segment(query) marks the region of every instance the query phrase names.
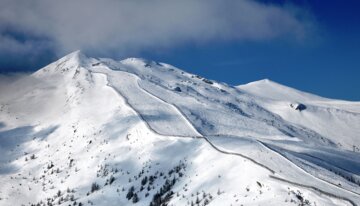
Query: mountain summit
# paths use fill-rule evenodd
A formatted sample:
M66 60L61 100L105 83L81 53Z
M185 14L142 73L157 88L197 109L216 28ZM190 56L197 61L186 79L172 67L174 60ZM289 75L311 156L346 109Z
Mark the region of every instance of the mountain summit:
M103 58L90 58L78 51L68 55L7 87L0 99L0 205L206 205L360 205L360 103L328 99L299 91L268 80L264 80L234 87L183 71L168 64L136 58L131 58L120 61Z

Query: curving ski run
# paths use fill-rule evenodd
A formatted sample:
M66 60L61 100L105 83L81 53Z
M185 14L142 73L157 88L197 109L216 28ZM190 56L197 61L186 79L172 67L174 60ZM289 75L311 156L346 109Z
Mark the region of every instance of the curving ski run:
M360 138L360 116L343 111L360 112L360 102L340 101L322 98L276 84L266 80L243 86L236 87L188 73L168 64L135 58L118 61L105 58L90 58L78 51L68 55L30 75L30 79L15 83L14 87L1 88L7 95L0 95L0 151L4 154L0 161L0 205L72 205L76 203L98 205L131 205L134 200L128 198L126 191L133 187L138 196L137 205L149 205L168 179L173 184L173 193L168 205L189 205L197 199L197 194L205 193L199 196L200 205L289 205L307 203L314 205L359 205L360 165ZM146 183L145 177L158 176L150 188ZM305 104L306 110L297 111L294 105ZM93 191L93 184L99 184L99 190ZM23 84L20 90L17 83Z
M227 151L220 148L199 132L190 121L177 106L166 101L148 91L139 84L140 78L131 73L123 71L114 71L109 69L108 72L94 70L92 73L105 75L107 80L107 86L111 87L115 91L123 98L128 105L146 125L150 130L159 135L176 137L181 138L185 137L202 138L212 147L217 151L224 154L238 156L248 160L270 172L269 177L273 179L297 186L313 190L330 197L349 202L352 206L358 206L351 198L340 196L313 186L311 186L295 182L276 176L276 172L267 166L257 161L252 158L240 153ZM125 93L124 90L129 89L131 85L131 91L137 90L137 92L145 94L149 99L141 101L148 106L148 101L161 105L159 111L163 113L157 115L162 116L172 115L172 117L178 123L175 125L183 125L179 128L173 128L170 130L159 129L156 121L150 121L144 113L149 112L139 104L142 102L137 102L133 97L129 96L129 92ZM127 79L132 78L134 82L128 82L120 81L121 84L117 84L111 81L111 77L108 76L115 75L117 80L121 80L121 75L128 75ZM313 176L309 174L314 178L343 190L353 194L360 195L356 193L337 186L333 184ZM273 152L276 152L259 140L258 142L262 145ZM181 131L191 131L193 134L185 134ZM308 174L306 171L298 167L302 171ZM288 161L297 167L297 166L289 160ZM113 74L109 74L110 71Z
M114 84L111 80L111 78L107 72L97 71L92 72L105 75L108 82L107 85L117 92L134 111L143 121L151 131L152 130L154 133L165 136L182 137L196 137L200 134L192 127L189 124L183 116L178 113L173 113L174 108L170 105L168 105L146 92L147 91L139 90L141 89L133 84L138 81L137 80L135 75L125 72L119 71L115 71L117 72L129 75L126 79L132 78L134 82L128 82L124 81L118 82L121 84ZM166 128L162 128L164 121L171 121L175 123L168 125L176 125L179 127ZM124 90L136 91L136 93L128 95L132 92L124 92ZM161 116L170 117L164 120L160 119ZM121 75L118 75L116 79L121 81ZM141 99L136 99L137 97L141 97Z
M355 195L360 196L360 194L356 192L349 190L346 189L339 186L335 184L322 179L315 176L309 173L305 170L294 163L283 154L274 149L266 143L262 142L264 141L256 140L257 142L266 148L270 151L274 153L275 153L280 156L284 159L285 159L290 163L294 165L294 167L295 167L300 170L307 174L312 176L312 177L317 179L323 182L331 185L339 189L343 190L347 192L349 192Z
M201 135L200 137L204 138L215 150L224 154L231 155L239 156L248 160L261 167L265 169L271 173L268 177L281 181L286 182L290 184L307 188L321 193L328 196L342 200L347 201L353 205L354 206L358 206L355 202L348 198L333 194L320 189L313 186L310 186L299 183L293 182L277 176L275 176L276 172L267 166L255 160L254 159L240 153L226 151L218 147L213 143L205 136ZM140 89L142 89L153 96L161 101L173 106L177 111L179 113L188 121L188 124L192 125L191 121L183 114L179 108L172 104L151 93L144 88L139 85L141 84L138 84ZM350 192L356 195L360 195L359 194L352 191L347 190L336 185L315 177L304 170L289 160L288 159L289 162L297 167L301 170L315 178L332 185L347 192ZM258 140L258 142L265 146L264 143ZM196 130L194 126L193 128ZM199 134L201 133L197 131Z

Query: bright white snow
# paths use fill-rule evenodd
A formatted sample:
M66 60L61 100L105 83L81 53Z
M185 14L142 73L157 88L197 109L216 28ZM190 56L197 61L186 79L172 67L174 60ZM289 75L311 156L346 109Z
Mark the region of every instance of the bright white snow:
M166 205L360 205L360 103L327 99L292 89L267 80L234 87L182 71L168 64L133 58L120 61L102 58L88 58L79 51L68 55L29 76L10 85L0 93L0 205Z

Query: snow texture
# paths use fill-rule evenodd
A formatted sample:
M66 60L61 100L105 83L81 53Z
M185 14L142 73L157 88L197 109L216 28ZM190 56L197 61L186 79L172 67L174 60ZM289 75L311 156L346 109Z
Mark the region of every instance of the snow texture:
M328 99L299 91L268 80L264 80L234 87L185 72L168 64L135 58L119 61L103 58L89 58L77 50L27 77L11 84L0 95L0 205L209 205L360 205L360 103Z

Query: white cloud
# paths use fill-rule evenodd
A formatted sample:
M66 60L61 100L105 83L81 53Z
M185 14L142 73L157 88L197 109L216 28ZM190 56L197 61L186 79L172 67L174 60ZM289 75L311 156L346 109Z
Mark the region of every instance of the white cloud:
M114 52L125 54L129 51L139 51L175 47L184 43L199 43L217 41L265 40L285 36L295 38L302 38L306 33L311 23L306 17L305 13L300 10L277 5L265 4L248 0L189 0L175 1L157 0L151 1L141 0L137 1L127 0L65 0L59 1L37 0L32 1L20 0L0 0L0 46L0 53L8 50L28 53L35 48L39 51L45 51L49 49L54 49L60 54L79 49L87 51ZM10 37L7 36L9 31L21 33L26 40ZM43 37L47 41L38 41Z

